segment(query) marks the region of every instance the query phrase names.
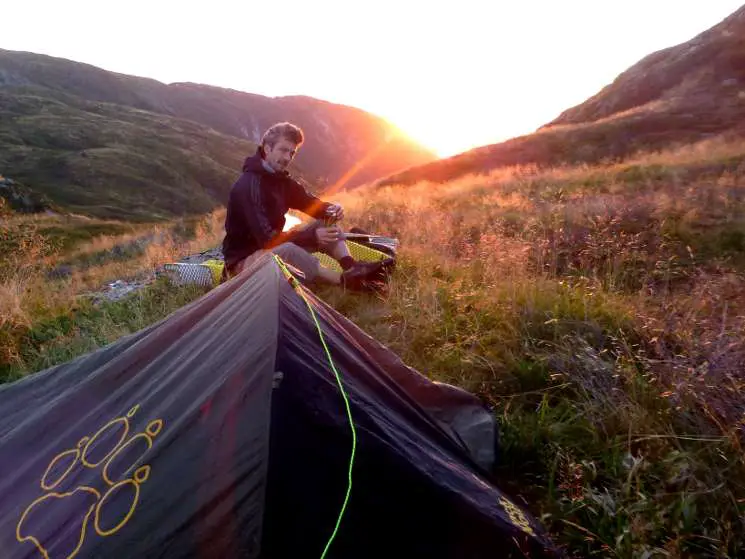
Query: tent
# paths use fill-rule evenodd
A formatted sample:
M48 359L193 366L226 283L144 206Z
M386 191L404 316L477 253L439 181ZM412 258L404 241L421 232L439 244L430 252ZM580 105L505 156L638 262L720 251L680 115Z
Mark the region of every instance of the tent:
M556 552L537 521L489 481L487 469L493 458L493 425L476 397L448 385L435 383L404 364L398 357L301 286L290 284L278 260L259 252L244 272L155 324L92 353L0 387L0 549L4 558L134 557L307 558L427 557L434 558L548 557Z

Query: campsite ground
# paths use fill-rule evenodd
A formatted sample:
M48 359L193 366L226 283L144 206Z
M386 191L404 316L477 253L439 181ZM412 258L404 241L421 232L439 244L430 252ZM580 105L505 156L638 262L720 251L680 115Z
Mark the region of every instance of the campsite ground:
M737 557L745 551L745 471L742 441L745 301L745 144L715 140L614 165L553 169L509 168L440 185L391 186L343 195L348 224L398 237L402 245L399 264L388 294L379 298L319 289L320 296L425 374L475 391L493 406L503 432L498 483L526 503L573 556L664 557L700 556ZM72 358L153 322L205 291L195 288L174 289L161 279L126 300L97 303L80 295L117 278L141 274L179 255L215 246L221 238L222 212L201 219L156 227L58 216L8 217L0 229L0 376L8 380Z

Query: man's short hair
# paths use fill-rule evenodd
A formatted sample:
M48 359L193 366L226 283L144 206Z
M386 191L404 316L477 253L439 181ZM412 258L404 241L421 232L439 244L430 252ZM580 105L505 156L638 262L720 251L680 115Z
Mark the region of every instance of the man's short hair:
M281 122L274 125L267 129L262 138L261 144L263 148L267 144L271 149L280 139L284 139L293 143L299 147L304 142L304 135L301 129L297 126L288 122Z

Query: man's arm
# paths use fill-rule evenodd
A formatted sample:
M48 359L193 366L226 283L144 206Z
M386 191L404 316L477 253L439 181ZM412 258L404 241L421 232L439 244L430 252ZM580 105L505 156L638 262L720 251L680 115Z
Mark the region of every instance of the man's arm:
M269 248L276 233L272 228L266 214L260 188L260 179L254 175L244 175L241 181L231 194L231 202L235 204L244 217L245 221L249 228L254 239L261 248Z
M301 211L306 214L317 219L322 219L327 217L326 213L331 204L323 201L309 193L302 184L292 179L288 179L286 194L286 201L289 207Z

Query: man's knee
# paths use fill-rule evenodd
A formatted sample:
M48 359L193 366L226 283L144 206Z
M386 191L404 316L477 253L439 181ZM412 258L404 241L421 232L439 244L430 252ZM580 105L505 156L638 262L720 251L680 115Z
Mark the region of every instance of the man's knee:
M317 275L320 263L317 258L304 248L299 246L294 243L288 242L273 248L272 252L288 263L297 268L303 273L308 281L313 281Z
M318 247L318 251L325 254L332 256L332 257L339 253L339 251L346 247L344 240L337 240L327 243L319 243Z
M302 247L292 242L285 242L273 248L272 251L273 252L282 258L296 256L302 253L308 253L308 251Z

